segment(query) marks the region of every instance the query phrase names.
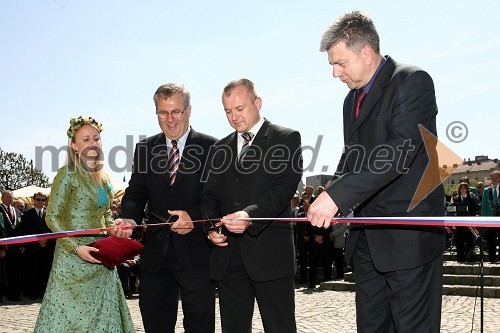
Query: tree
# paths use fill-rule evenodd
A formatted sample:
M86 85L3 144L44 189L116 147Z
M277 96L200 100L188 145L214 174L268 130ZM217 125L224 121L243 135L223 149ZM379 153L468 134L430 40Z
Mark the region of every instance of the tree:
M33 162L32 160L28 162L22 154L12 153L4 151L0 147L0 191L18 189L29 185L33 185L41 187L48 187L51 185L47 176L40 170L33 167Z

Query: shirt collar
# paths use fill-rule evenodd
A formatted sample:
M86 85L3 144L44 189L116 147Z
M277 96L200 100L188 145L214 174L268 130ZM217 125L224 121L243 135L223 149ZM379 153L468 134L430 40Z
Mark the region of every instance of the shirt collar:
M386 62L386 58L385 57L381 57L381 61L376 70L374 74L366 86L364 87L363 88L366 93L368 93L371 88L376 77L380 71L382 67L385 63Z
M247 132L249 132L253 134L253 137L251 141L249 142L252 142L255 137L262 126L265 120L265 118L264 117L260 117L259 121ZM241 138L241 134L243 133L238 133L238 137Z
M191 129L191 127L189 127L187 131L178 139L177 140L177 145L180 151L181 150L183 149L185 145ZM171 142L172 140L165 136L166 140L167 147L172 148L172 144Z

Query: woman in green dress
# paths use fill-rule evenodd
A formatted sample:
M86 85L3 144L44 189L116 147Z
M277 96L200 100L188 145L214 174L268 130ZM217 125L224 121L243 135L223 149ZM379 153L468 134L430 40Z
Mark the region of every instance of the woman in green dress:
M86 245L96 241L99 237L90 235L86 237L75 237L61 238L57 241L51 273L35 328L35 332L107 332L135 332L130 314L116 269L110 270L90 255L98 249ZM113 197L108 176L103 171L100 134L103 126L93 119L79 117L70 121L68 152L68 160L65 166L60 169L53 182L46 217L47 224L53 232L69 230L109 227L114 226L109 207L110 201ZM121 237L130 237L131 229L111 232Z

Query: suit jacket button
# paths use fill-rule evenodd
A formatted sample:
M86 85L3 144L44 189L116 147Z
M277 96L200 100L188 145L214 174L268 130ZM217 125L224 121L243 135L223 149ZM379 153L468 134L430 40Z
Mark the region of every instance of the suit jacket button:
M239 183L239 178L236 178L235 181L237 183Z
M234 204L235 206L239 206L239 202L235 202Z

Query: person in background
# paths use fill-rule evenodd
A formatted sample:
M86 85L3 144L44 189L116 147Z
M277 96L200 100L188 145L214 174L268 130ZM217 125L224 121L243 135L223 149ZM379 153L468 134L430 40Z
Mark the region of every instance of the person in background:
M25 204L22 200L18 199L16 200L14 200L13 207L17 209L23 213L26 209L26 205Z
M321 186L321 185L317 187L316 192L316 196L319 196L322 192L323 194L324 188L324 186Z
M128 260L125 262L117 266L117 270L126 298L132 297L134 290L135 292L135 287L137 283L138 279L140 279L140 257L139 255L132 259Z
M25 296L27 296L32 300L41 299L44 294L50 273L55 246L56 241L53 239L49 240L40 240L36 242L29 243L25 245L26 249L24 255L24 286ZM34 207L25 211L22 217L21 230L22 235L42 234L51 232L46 223L46 209L45 204L47 197L42 192L36 192L33 197Z
M8 300L17 302L22 300L22 274L23 254L25 250L25 245L10 245L8 246L0 246L0 257L3 255L5 262L5 267L7 274L7 298ZM12 237L21 236L21 230L20 225L22 221L22 212L13 206L14 201L13 192L8 190L7 190L2 193L2 204L0 204L0 217L3 227L3 233L4 237Z
M480 213L482 201L484 191L485 187L483 182L479 182L476 184L476 188L478 192L478 213Z
M491 185L486 188L483 193L481 209L481 216L500 216L500 190L499 186L500 182L500 170L495 170L490 174L491 180ZM497 248L500 244L499 237L499 232L497 228L488 228L486 232L486 240L488 245L488 249L489 259L491 263L498 261Z
M332 226L332 230L331 237L333 242L332 251L332 257L335 264L336 272L336 279L344 279L344 253L346 234L348 228L347 224L343 223L338 223L333 225Z
M316 227L308 223L306 225L304 239L309 255L308 259L309 267L309 288L316 288L317 280L317 268L318 260L321 260L323 268L323 281L328 281L332 279L332 236L331 238L332 227L324 228ZM306 200L303 205L305 210L305 216L307 216L307 212L309 208L309 204Z
M308 245L306 241L306 233L307 223L299 222L295 225L296 236L295 239L298 258L299 278L299 284L303 284L307 282L308 278L306 277L308 276L309 256ZM303 200L298 212L297 216L302 218L306 217L310 204L308 200Z
M457 260L460 262L467 262L471 263L474 262L475 258L473 250L474 246L474 237L472 233L469 229L469 227L464 227L456 226L455 240L457 252ZM476 200L473 199L467 183L464 182L459 184L457 197L454 199L453 203L456 208L456 216L476 216L477 209Z

